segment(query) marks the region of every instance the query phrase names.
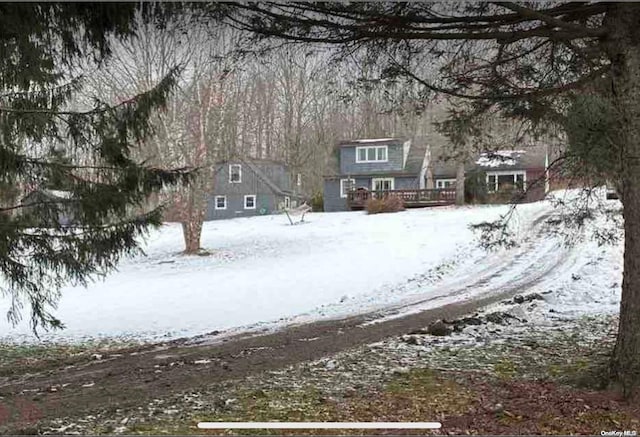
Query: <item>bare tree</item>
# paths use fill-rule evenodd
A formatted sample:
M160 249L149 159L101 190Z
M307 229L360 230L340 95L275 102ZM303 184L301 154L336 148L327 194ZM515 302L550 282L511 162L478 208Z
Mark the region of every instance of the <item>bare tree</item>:
M140 22L135 36L121 43L109 65L92 79L95 94L116 99L119 94L131 89L145 88L156 81L173 65L181 65L182 75L174 94L166 105L166 110L155 118L156 136L147 143L140 158L163 167L181 165L199 169L189 186L176 188L168 194L170 204L169 215L182 224L186 254L197 253L200 249L202 226L206 211L208 195L213 188L212 166L223 152L224 137L229 119L227 111L233 108L233 90L228 85L240 58L234 55L239 34L226 27L207 28L188 13L174 16L164 29L160 30L152 23Z
M624 273L619 329L612 365L614 379L621 383L627 396L637 392L640 381L640 238L640 136L640 5L636 3L579 2L503 3L478 2L458 3L307 3L268 3L239 3L228 11L230 24L269 37L285 38L296 42L329 44L351 51L365 47L369 50L377 49L381 59L396 76L411 78L432 93L443 93L472 101L473 111L497 109L505 116L528 121L533 131L548 126L565 127L569 109L591 103L577 100L581 93L592 95L611 116L610 122L600 124L607 129L608 141L599 147L607 156L609 178L619 183L624 211L625 242ZM438 75L423 75L421 67L430 63L438 69Z

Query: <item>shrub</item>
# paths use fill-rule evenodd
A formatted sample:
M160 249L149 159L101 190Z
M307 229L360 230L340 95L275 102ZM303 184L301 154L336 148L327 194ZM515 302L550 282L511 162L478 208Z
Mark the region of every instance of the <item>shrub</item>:
M369 198L365 202L365 208L368 214L374 214L383 212L384 206L384 199Z
M323 196L322 192L316 192L311 198L310 202L310 206L312 207L314 212L319 212L324 211L323 204Z
M403 199L397 196L388 196L381 198L369 198L365 204L365 208L368 214L384 213L389 212L396 212L401 211L405 209Z

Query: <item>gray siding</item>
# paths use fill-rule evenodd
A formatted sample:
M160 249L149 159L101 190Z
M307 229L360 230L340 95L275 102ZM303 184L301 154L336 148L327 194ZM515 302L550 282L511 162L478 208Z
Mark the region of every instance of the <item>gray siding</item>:
M340 173L353 175L360 174L364 174L389 171L402 171L404 160L404 149L402 143L388 145L388 162L356 163L356 146L340 147Z
M245 164L237 163L241 165L241 183L229 183L229 164L223 164L216 166L216 172L213 190L215 195L254 194L273 194L273 191Z
M419 181L418 177L395 177L394 185L395 189L419 189Z
M209 198L206 217L205 220L210 220L225 219L270 214L277 212L279 204L284 202L284 197L273 194L256 194L256 209L244 209L244 193L240 194L227 194L227 208L223 210L215 209L215 197L222 194L212 194Z
M215 171L213 192L209 195L205 220L211 220L260 215L278 212L279 205L284 202L284 195L275 193L261 178L257 176L247 164L234 161L217 165ZM286 169L282 164L274 163L257 163L252 163L257 167L276 185L282 190L287 190L291 185L290 177ZM229 183L229 168L230 164L241 164L241 183ZM256 195L256 209L244 209L244 195ZM215 196L227 196L227 209L215 209Z
M340 179L325 179L324 184L323 200L324 204L324 212L348 211L347 205L346 198L340 198Z
M324 211L328 212L343 211L348 211L347 203L347 199L340 197L340 179L325 179L324 186L323 200L324 204ZM352 177L355 181L356 187L363 187L369 189L371 188L371 177Z

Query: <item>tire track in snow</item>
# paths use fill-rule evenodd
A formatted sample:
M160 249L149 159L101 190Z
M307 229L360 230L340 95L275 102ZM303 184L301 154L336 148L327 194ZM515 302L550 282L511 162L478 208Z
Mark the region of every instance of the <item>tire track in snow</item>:
M425 287L419 295L404 300L399 303L370 311L367 316L368 324L405 316L436 307L453 303L497 296L504 298L530 291L554 280L556 271L560 275L575 262L571 255L574 248L563 245L561 238L545 235L543 227L544 223L550 216L550 212L545 212L531 221L531 227L522 244L515 249L498 254L501 258L497 261L481 262L477 264L468 271L464 272L469 263L465 263L450 274L448 278L432 286ZM496 256L497 254L488 252L487 257Z
M360 319L363 326L400 318L447 305L481 303L485 305L520 294L549 280L553 280L554 272L560 274L568 268L568 262L575 262L570 255L572 250L562 245L562 239L544 233L544 223L551 215L553 211L548 209L522 222L516 222L520 245L513 249L497 253L486 252L459 265L434 284L423 285L417 280L416 292L391 302L371 304L357 298L345 307L342 303L323 308L323 313L318 314L318 310L282 319L275 322L265 322L227 330L213 336L206 334L194 337L188 341L193 344L215 343L226 339L268 334L313 323Z

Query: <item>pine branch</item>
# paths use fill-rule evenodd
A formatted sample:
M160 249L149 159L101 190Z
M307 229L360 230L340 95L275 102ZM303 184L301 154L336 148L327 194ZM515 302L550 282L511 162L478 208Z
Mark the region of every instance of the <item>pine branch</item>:
M450 29L458 32L442 32L437 26L415 27L411 25L421 20L415 16L410 17L377 15L374 19L370 15L366 21L360 20L358 24L350 24L353 20L332 21L328 19L314 18L305 13L299 14L289 13L287 4L269 3L267 8L253 3L238 3L233 6L239 10L245 10L255 14L252 19L245 20L231 15L227 18L239 28L252 31L268 37L277 37L299 42L337 44L344 44L362 40L482 40L494 40L504 43L511 43L524 39L536 37L548 38L555 41L571 40L578 38L601 38L608 32L603 28L592 28L568 24L557 30L548 27L548 22L565 23L548 14L555 11L544 12L532 11L533 17L522 16L527 9L512 14L492 16L491 21L503 26L534 21L541 21L541 17L546 17L548 21L542 20L545 26L537 26L529 28L513 29L509 31L489 30L479 27L477 31L463 31L466 25L486 22L489 17L479 16L475 17L471 16L456 18L433 18L422 20L422 23L436 24L453 23L458 25ZM315 7L314 11L327 17L333 17L333 9L329 6L322 10ZM601 6L591 10L590 15L602 14L606 9ZM322 35L312 36L314 30L326 32ZM271 24L254 18L266 18L272 20ZM301 30L298 35L288 29ZM559 11L570 12L570 8L566 7ZM281 12L274 12L273 8L279 8Z
M576 81L560 85L556 87L544 88L518 89L514 93L508 94L480 94L476 95L461 93L454 90L435 85L418 76L410 70L394 60L394 65L398 67L404 75L413 79L428 89L433 91L460 98L472 100L487 101L528 100L532 98L549 96L558 94L577 89L593 80L595 78L600 77L609 70L609 66L602 67L583 76Z
M152 89L122 101L114 105L101 104L90 110L84 111L62 111L51 109L18 109L0 106L0 112L24 114L40 114L56 116L94 116L117 111L121 109L143 104L154 100L154 96L158 94L164 94L175 85L177 77L180 73L182 66L176 66Z
M533 9L521 6L512 2L497 2L496 4L511 10L515 12L519 15L528 19L540 20L550 26L554 27L563 28L570 31L574 31L582 34L583 32L588 36L592 36L597 37L603 35L599 32L592 34L593 29L562 20L554 17L543 12L537 11Z

